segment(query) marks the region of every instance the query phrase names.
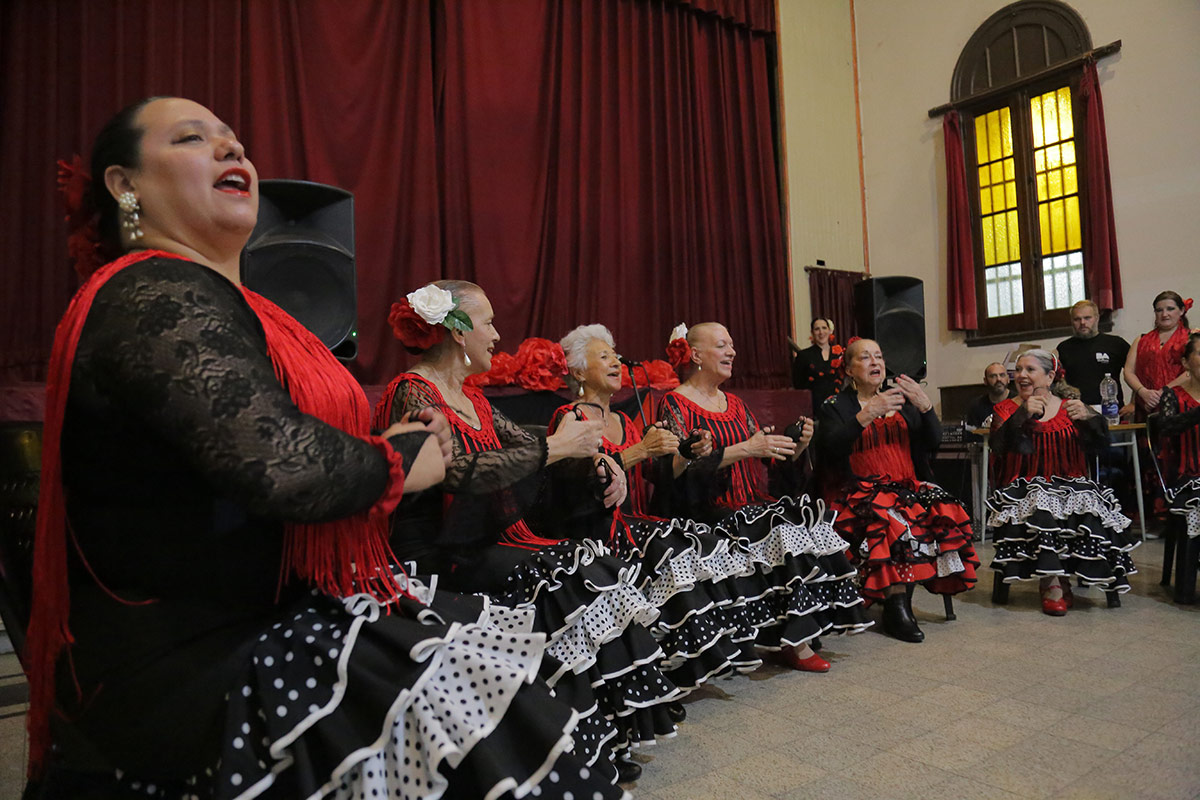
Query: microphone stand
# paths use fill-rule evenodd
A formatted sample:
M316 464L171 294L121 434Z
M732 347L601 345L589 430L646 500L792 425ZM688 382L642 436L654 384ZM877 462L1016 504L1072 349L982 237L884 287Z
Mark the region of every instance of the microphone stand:
M635 367L642 366L639 361L634 363L626 365L630 374L631 385L635 395L635 401L637 404L640 418L643 426L643 430L647 429L648 425L635 376Z

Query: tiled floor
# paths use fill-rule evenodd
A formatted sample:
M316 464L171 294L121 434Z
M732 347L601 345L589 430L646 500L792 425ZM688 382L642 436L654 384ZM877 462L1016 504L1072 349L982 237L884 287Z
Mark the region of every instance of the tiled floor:
M913 601L927 637L922 645L903 644L874 632L826 642L824 654L835 662L827 675L797 674L770 666L750 676L718 681L688 702L689 715L676 738L637 754L646 771L632 792L637 800L702 800L935 798L939 800L1048 797L1095 800L1110 798L1200 798L1200 607L1174 606L1158 585L1162 543L1153 539L1134 553L1141 571L1119 609L1107 610L1099 592L1078 592L1076 608L1061 620L1042 615L1034 586L1015 586L1008 608L990 604L991 575L985 569L980 588L956 600L957 622L944 623L939 599L919 591ZM24 758L23 715L0 719L0 798L18 798ZM18 671L13 656L0 656L0 677ZM985 565L992 555L986 546L980 550Z

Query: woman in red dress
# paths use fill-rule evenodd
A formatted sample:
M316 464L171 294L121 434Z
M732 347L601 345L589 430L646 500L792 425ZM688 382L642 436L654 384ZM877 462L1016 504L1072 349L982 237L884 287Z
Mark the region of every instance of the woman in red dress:
M901 641L920 642L925 638L912 613L908 587L921 582L930 592L949 595L972 588L978 563L973 549L969 516L959 501L933 482L928 458L941 441L941 426L932 404L919 384L904 374L897 377L895 387L885 388L886 364L878 342L859 338L847 346L845 356L848 387L821 405L816 449L822 465L827 468L826 492L838 514L836 529L851 545L852 557L858 566L861 592L870 601L884 600L884 630Z
M1155 315L1155 329L1142 335L1129 351L1124 368L1124 379L1133 390L1138 420L1145 420L1147 414L1156 410L1161 400L1164 388L1175 385L1183 379L1181 358L1189 336L1189 323L1186 315L1192 300L1184 300L1174 291L1164 291L1157 295L1153 304Z
M1192 333L1188 338L1181 360L1185 370L1183 382L1162 393L1157 431L1164 441L1169 485L1167 491L1169 518L1178 554L1174 597L1177 602L1195 603L1195 574L1197 553L1200 548L1200 333Z
M1099 486L1087 477L1086 451L1102 450L1107 444L1107 425L1103 417L1076 398L1066 397L1069 388L1059 379L1059 364L1053 354L1041 349L1026 352L1018 358L1015 381L1019 395L995 405L990 443L996 456L999 488L987 501L990 513L987 521L997 547L991 567L996 573L994 600L1000 603L1007 601L1007 584L1039 578L1044 613L1060 617L1074 604L1068 579L1074 575L1086 586L1098 586L1109 593L1109 605L1119 605L1116 593L1129 591L1127 575L1137 572L1128 553L1138 544L1125 535L1130 522L1122 512L1111 489Z

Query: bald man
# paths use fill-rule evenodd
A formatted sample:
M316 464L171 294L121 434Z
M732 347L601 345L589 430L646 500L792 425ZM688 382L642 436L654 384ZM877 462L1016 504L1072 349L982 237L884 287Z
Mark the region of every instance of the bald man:
M965 417L967 423L972 427L981 427L984 422L992 414L993 406L1009 397L1009 375L1004 365L998 362L994 362L986 366L984 373L984 382L987 392L979 397L968 407Z

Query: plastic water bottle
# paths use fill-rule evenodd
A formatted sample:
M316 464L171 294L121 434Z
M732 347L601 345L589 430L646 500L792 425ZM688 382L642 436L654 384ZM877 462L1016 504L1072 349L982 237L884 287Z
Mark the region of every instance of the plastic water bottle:
M1110 373L1106 373L1100 383L1101 407L1102 414L1111 426L1119 423L1118 388L1116 381L1112 378Z

